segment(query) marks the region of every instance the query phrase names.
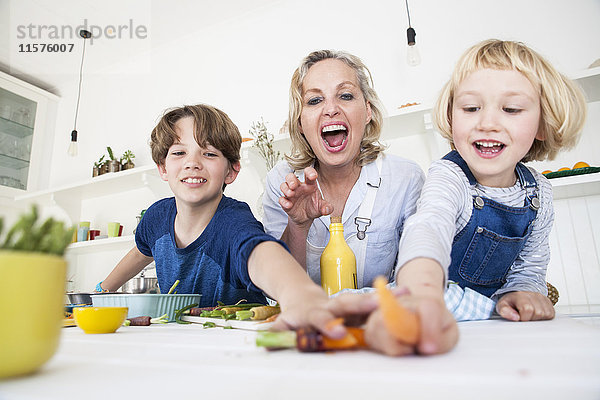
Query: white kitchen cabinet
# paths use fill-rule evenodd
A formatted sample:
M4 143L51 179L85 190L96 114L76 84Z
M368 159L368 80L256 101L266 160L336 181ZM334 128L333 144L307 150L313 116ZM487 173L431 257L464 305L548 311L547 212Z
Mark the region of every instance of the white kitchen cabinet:
M58 97L52 94L20 80L10 75L0 72L0 197L10 198L27 190L40 190L48 181L48 166L50 162L52 145L54 138L54 127Z

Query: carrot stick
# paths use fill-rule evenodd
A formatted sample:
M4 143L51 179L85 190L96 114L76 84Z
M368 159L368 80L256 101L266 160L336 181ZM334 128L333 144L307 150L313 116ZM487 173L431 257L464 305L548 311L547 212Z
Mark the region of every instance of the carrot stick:
M327 323L325 326L326 329L329 330L339 325L343 324L344 321L343 318L337 318L327 322Z
M346 329L350 335L351 335L355 338L356 342L357 342L355 347L364 348L368 347L367 346L364 336L364 329L356 327L346 327Z
M348 333L343 338L337 339L333 339L328 337L324 335L322 337L323 348L326 350L352 349L357 347L358 341L352 334Z
M409 311L400 304L390 290L386 286L386 279L380 276L375 279L374 284L378 295L380 306L383 316L385 326L390 335L402 342L408 344L413 345L417 343L419 336L420 325L417 315Z

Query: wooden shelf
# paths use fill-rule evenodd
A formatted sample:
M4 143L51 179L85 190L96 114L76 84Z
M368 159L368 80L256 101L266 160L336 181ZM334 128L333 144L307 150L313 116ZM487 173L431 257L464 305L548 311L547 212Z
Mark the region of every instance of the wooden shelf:
M66 251L68 255L76 255L94 253L99 251L113 248L116 249L126 246L132 246L135 242L135 235L127 235L125 236L117 237L100 239L73 243L68 246Z
M68 214L72 221L79 221L82 201L96 197L120 193L144 187L148 187L160 197L170 194L168 184L160 178L155 164L113 173L109 173L72 184L60 186L54 189L38 191L15 196L15 200L44 205L58 205Z
M572 79L580 85L586 94L586 98L588 102L593 102L600 101L600 67L595 67L583 71L572 77Z
M385 140L425 133L433 130L432 119L432 107L428 104L418 104L420 105L411 106L401 109L385 118L382 129L382 139Z
M578 175L559 178L554 178L549 180L553 187L554 200L585 196L600 195L600 173L594 173L592 174Z

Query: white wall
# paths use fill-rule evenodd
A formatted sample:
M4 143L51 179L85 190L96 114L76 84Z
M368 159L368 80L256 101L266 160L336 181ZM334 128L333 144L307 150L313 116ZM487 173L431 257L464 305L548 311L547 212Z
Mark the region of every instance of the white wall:
M77 83L75 79L56 88L62 98L59 108L50 186L89 177L92 164L109 144L118 153L131 148L137 156L138 166L151 163L147 142L150 131L165 108L189 103L206 102L221 108L230 115L244 135L253 121L263 116L273 132L277 132L286 118L289 81L294 68L309 51L321 48L345 49L361 57L372 71L376 88L390 114L400 105L409 102L429 102L433 100L461 52L476 42L491 37L524 41L543 54L567 75L582 70L600 56L600 2L596 0L577 0L569 2L555 0L457 1L414 0L410 3L412 24L417 32L417 41L423 61L418 67L408 67L405 61L407 19L404 1L377 1L367 5L359 0L305 1L264 1L253 10L244 2L221 2L220 8L232 3L232 10L211 15L210 24L194 24L194 15L205 16L215 6L213 1L183 2L185 6L172 9L177 2L151 2L149 36L151 51L142 53L98 71L93 67L113 57L110 47L94 45L87 48L83 90L78 125L80 136L80 155L76 158L64 157L72 128ZM242 173L229 191L249 202L254 202L256 174ZM236 13L236 7L245 7L241 13Z

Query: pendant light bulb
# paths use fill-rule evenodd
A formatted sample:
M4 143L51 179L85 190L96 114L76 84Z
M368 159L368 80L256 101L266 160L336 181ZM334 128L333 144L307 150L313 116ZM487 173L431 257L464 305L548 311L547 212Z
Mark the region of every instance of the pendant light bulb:
M416 34L415 30L410 26L407 30L407 41L408 45L407 50L407 62L409 66L415 66L421 64L421 59L420 54L418 48L416 44Z
M73 157L77 156L78 152L77 137L77 131L73 130L71 134L71 140L67 151L68 155Z

